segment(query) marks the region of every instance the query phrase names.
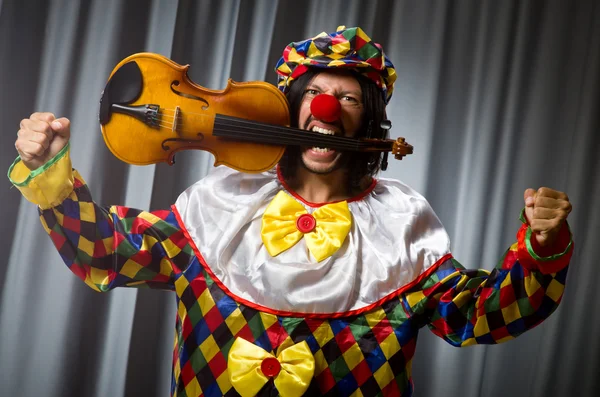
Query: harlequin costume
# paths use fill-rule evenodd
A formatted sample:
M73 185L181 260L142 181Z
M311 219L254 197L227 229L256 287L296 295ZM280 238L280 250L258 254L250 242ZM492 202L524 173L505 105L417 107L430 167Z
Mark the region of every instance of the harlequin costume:
M172 396L245 396L412 395L411 365L419 329L425 325L454 346L501 343L539 324L553 312L561 300L573 245L568 227L564 227L554 248L538 248L524 217L514 245L508 249L494 271L465 270L451 255L448 236L426 199L399 181L381 178L356 197L337 203L308 203L296 194L275 170L259 174L244 174L221 166L181 194L170 210L147 212L119 206L102 207L94 203L82 177L71 167L68 144L50 163L31 173L17 157L8 175L25 196L39 206L41 222L70 270L96 291L107 291L120 285L175 290L178 310L173 358Z

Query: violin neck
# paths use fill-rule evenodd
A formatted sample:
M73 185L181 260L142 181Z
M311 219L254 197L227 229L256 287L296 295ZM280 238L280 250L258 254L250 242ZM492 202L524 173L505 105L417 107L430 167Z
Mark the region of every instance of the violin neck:
M317 132L288 127L257 122L225 115L216 114L212 135L217 137L258 143L291 146L299 146L320 147L343 151L375 151L379 152L392 151L394 140L359 139L322 134Z

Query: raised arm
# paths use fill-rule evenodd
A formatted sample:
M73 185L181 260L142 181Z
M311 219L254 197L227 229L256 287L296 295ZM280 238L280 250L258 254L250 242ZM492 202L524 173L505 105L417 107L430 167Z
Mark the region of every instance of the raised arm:
M28 200L38 205L41 222L68 268L96 291L106 291L118 286L146 286L155 288L174 289L174 276L188 266L193 254L171 211L146 212L120 206L102 207L93 201L90 192L83 179L71 166L69 138L70 134L69 122L66 118L56 119L51 113L34 113L30 118L22 121L15 146L20 155L9 169L9 178Z
M416 317L421 325L428 325L433 332L455 346L466 346L476 344L492 344L507 341L536 326L549 316L556 309L562 298L567 274L567 269L573 249L572 237L565 218L572 209L566 194L543 187L536 192L530 189L525 192L525 209L521 217L523 223L517 235L517 242L511 246L493 271L464 269L458 261L450 259L437 268L435 272L402 296L404 305L410 313Z

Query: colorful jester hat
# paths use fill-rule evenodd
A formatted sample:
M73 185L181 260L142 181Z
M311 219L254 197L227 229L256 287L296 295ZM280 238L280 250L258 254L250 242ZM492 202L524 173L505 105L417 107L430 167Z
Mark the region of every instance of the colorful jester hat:
M382 92L386 105L392 96L394 82L397 76L393 65L390 60L386 57L380 44L373 42L360 27L347 28L339 25L336 32L330 34L323 32L313 38L298 42L292 42L285 49L282 57L276 65L276 71L278 75L278 87L282 92L287 93L292 82L307 71L309 67L328 68L347 68L355 70L375 82Z

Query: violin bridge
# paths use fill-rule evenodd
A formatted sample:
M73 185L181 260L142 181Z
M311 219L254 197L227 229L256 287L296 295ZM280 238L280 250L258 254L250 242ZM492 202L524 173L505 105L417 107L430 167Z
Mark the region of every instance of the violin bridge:
M180 111L180 107L178 106L175 107L174 115L174 119L172 125L172 131L178 134L178 130L177 132L179 121Z

